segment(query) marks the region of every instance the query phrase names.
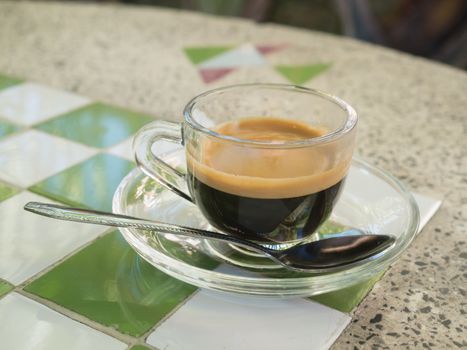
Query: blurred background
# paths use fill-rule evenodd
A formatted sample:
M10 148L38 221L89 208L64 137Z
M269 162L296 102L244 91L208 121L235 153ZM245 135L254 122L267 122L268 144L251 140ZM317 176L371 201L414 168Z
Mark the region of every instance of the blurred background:
M141 5L150 5L191 10L225 16L232 16L248 18L258 22L271 22L349 36L443 62L467 70L467 0L94 0L87 2L118 3Z

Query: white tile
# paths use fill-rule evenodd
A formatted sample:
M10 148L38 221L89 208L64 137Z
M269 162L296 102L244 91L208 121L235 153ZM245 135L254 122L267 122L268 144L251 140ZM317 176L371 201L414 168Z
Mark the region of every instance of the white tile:
M23 209L24 205L29 201L52 202L48 199L28 192L23 192L0 203L0 277L14 284L19 284L63 257L106 230L104 226L87 225L51 219L28 212Z
M148 343L160 349L173 350L191 349L216 350L220 349L227 350L262 349L267 347L268 350L299 349L328 349L349 322L351 318L347 315L322 305L303 299L279 299L223 294L213 292L201 291L191 299L156 329L148 338Z
M134 154L132 146L133 138L130 138L120 143L115 146L111 147L106 150L109 153L122 157L131 161L134 161ZM182 150L182 146L171 142L163 141L163 140L157 142L153 144L152 149L153 153L159 156L163 156L173 152L177 150Z
M179 144L177 144L173 143L162 140L157 142L152 145L151 149L154 154L163 158L168 155L173 153L178 150L181 157L182 156L184 155L183 147Z
M420 222L418 234L424 227L433 216L439 208L441 204L441 200L433 198L423 195L416 193L412 193L418 205L420 213Z
M21 186L26 187L31 185L92 156L98 151L86 146L54 136L34 130L29 130L0 141L0 178L8 182Z
M84 97L34 83L23 83L0 92L0 115L18 124L27 125L32 125L47 119L75 109L90 103L89 99Z
M252 44L245 44L235 49L214 57L200 64L199 67L204 69L208 69L231 68L245 66L255 66L267 64L264 58Z
M107 152L121 157L131 161L134 161L134 159L132 147L132 143L133 139L131 138L130 138L114 146L107 149Z
M122 350L127 348L127 345L120 341L80 323L66 317L36 302L16 293L13 293L0 300L0 319L2 322L0 329L1 349L28 350L61 350L65 349L70 350L95 349L106 350Z

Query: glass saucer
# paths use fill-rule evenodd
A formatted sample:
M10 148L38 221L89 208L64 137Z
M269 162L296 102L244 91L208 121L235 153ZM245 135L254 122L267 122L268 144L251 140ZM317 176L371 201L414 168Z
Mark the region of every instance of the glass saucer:
M419 214L417 205L409 191L396 179L389 174L358 159L354 159L345 184L344 190L330 218L319 230L316 238L322 237L329 233L339 232L348 228L357 228L367 233L394 235L397 239L394 246L377 255L347 266L330 270L314 270L304 273L291 271L276 264L267 258L228 244L167 234L156 234L143 230L124 228L120 229L124 237L137 253L157 268L178 279L199 287L222 291L271 296L310 296L341 289L368 279L386 269L407 248L417 231L419 220ZM212 230L196 206L167 190L136 168L121 182L113 198L113 210L117 213L182 225ZM165 160L173 165L183 165L183 159L178 158L176 153Z

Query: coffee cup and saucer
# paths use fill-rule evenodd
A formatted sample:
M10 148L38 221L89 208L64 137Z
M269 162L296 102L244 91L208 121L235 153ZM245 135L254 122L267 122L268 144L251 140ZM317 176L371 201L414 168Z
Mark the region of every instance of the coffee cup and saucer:
M114 195L113 212L122 214L198 228L214 230L275 249L284 249L294 245L325 238L329 235L352 229L367 233L396 236L395 244L383 252L332 271L312 270L305 272L291 271L258 254L237 246L203 239L183 238L169 234L154 235L142 230L127 228L120 229L127 242L145 259L159 269L174 277L197 286L218 290L260 295L291 296L313 295L343 288L370 278L386 269L410 243L418 228L418 208L410 192L396 179L389 174L353 156L357 126L357 114L349 104L339 98L319 91L295 86L275 84L246 84L221 88L201 94L190 101L184 111L184 122L180 124L164 121L154 121L139 131L134 140L135 157L138 167L123 180ZM157 150L162 140L178 144L179 149L161 155Z

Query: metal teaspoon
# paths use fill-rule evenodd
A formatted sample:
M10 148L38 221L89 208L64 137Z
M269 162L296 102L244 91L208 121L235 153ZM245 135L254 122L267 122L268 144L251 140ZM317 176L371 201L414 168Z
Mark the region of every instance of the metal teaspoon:
M352 263L380 253L394 244L395 240L394 236L365 234L355 230L346 231L321 240L299 244L286 249L280 250L267 247L233 236L205 230L198 229L155 221L151 221L123 215L98 211L67 207L53 204L36 202L28 202L23 209L34 213L56 219L119 227L133 227L139 229L152 231L157 234L159 233L181 235L191 237L212 239L242 246L263 254L278 263L289 269L303 272L312 269L334 268Z

